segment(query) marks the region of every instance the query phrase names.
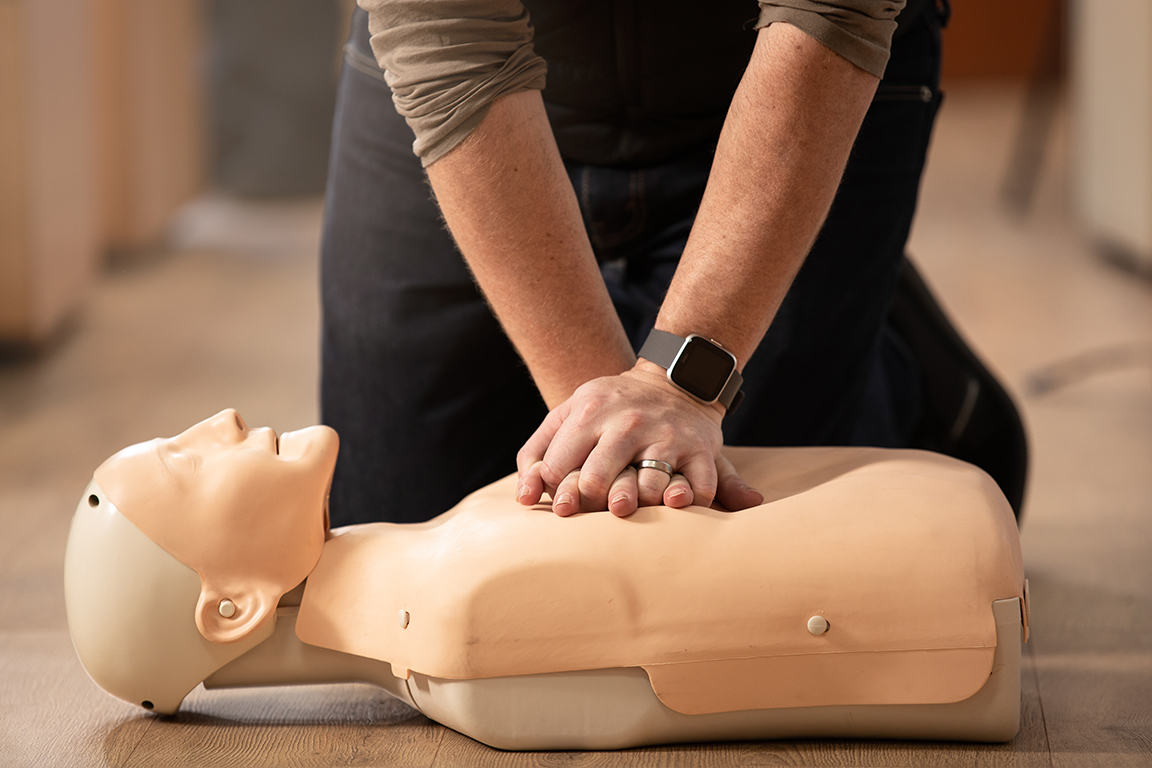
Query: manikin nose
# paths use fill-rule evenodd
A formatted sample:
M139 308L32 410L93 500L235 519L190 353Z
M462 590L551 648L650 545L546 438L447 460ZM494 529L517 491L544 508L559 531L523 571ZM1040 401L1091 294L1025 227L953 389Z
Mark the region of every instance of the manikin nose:
M247 431L247 426L238 412L233 409L226 409L211 419L210 424L215 432L231 437L235 437L239 431L241 434Z
M205 439L213 443L232 444L245 440L248 433L247 427L240 415L233 409L226 409L187 430L175 439L178 444L193 443Z

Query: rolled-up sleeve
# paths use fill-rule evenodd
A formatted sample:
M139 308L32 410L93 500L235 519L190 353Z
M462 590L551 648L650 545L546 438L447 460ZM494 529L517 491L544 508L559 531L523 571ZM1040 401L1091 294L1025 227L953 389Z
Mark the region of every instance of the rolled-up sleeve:
M414 151L426 167L453 149L482 121L491 103L501 96L545 87L545 61L533 52L533 31L527 12L517 0L360 0L360 5L368 12L372 49L392 91L395 106L415 133Z
M775 22L787 22L800 29L855 65L877 77L882 77L889 57L892 37L896 27L896 17L905 4L904 0L759 0L760 14L756 27L761 28Z

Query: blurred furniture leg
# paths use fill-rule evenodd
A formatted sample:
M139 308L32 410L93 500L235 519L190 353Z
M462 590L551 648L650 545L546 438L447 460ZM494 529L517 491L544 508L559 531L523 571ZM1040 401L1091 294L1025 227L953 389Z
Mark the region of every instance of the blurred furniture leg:
M202 189L205 163L204 46L202 0L87 0L92 10L92 38L96 101L96 125L101 241L105 249L118 259L152 249L163 239L175 211Z
M203 164L202 76L197 67L202 53L200 0L54 0L0 0L0 346L10 352L43 349L80 306L104 253L140 252L160 242L176 209L200 190Z
M0 3L0 344L9 351L35 349L45 344L75 310L93 274L99 249L95 181L92 89L90 79L89 7L85 0L6 0Z

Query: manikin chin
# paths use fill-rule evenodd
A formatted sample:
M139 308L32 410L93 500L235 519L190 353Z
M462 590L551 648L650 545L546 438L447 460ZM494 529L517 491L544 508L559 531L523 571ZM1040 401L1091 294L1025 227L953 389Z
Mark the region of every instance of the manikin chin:
M524 508L514 501L514 476L482 488L427 524L380 523L329 530L326 505L339 445L335 431L320 426L277 435L269 428L249 429L236 411L226 410L176 436L129 447L101 464L78 504L66 552L65 585L69 629L84 668L98 685L114 696L159 713L174 713L191 689L335 682L369 682L451 728L506 749L603 749L682 741L815 737L862 737L1005 741L1019 730L1020 641L1027 628L1027 597L1016 525L1010 508L994 482L976 467L933 453L863 448L725 449L743 477L766 493L764 505L734 513L716 509L644 507L626 519L602 512L559 518L544 505Z

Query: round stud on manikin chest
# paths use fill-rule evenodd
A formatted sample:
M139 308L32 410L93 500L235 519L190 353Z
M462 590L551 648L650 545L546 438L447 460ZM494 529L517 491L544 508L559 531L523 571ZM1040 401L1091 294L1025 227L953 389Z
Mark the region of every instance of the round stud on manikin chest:
M821 635L828 631L830 624L823 616L818 615L814 615L807 621L807 628L810 633L814 635Z
M230 599L224 599L220 601L218 608L220 615L224 618L232 618L236 613L236 606Z
M407 628L410 620L410 614L405 610L401 609L398 613L398 622L399 626L403 629Z

